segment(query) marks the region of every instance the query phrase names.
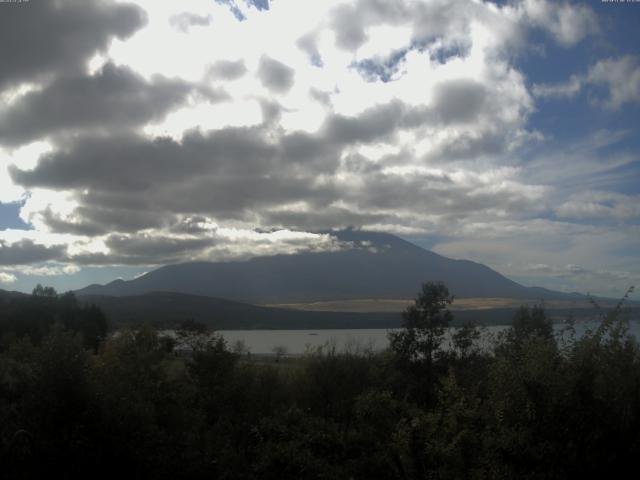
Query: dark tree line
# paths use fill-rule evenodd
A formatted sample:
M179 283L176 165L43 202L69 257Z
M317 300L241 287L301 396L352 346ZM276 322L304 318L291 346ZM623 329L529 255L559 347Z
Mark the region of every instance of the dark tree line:
M39 344L50 332L54 324L60 324L63 329L81 334L85 345L95 351L106 337L108 329L107 319L103 312L96 306L92 304L81 304L72 291L60 295L51 287L45 287L37 285L30 296L16 297L0 301L0 336L27 338L35 344Z
M230 351L221 337L208 334L190 321L179 336L193 350L187 355L176 353L172 344L149 327L122 331L105 338L103 317L69 296L39 288L30 299L11 304L0 317L0 463L3 478L110 478L116 475L134 478L308 479L512 479L616 477L634 466L640 450L640 349L621 314L621 307L603 315L598 327L580 336L574 335L571 322L558 339L542 307L521 308L510 327L487 347L473 324L449 332L451 295L443 284L425 284L413 305L404 313L404 328L390 336L390 349L381 353L356 348L340 352L328 345L296 360L253 360Z

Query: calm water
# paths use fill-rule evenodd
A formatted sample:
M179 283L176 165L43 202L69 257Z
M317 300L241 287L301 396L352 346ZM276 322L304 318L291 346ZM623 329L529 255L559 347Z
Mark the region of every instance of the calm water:
M370 348L374 350L382 350L388 346L387 333L391 330L383 329L357 329L351 330L338 329L334 330L224 330L218 331L226 340L231 349L237 341L242 341L252 354L272 354L277 347L284 347L287 354L298 355L315 348L326 345L334 345L339 352L346 349ZM482 345L488 345L496 335L507 327L503 326L491 326L484 329L482 337ZM586 329L593 329L597 327L597 322L590 321L588 322L576 322L575 328L577 337L583 334ZM636 338L640 338L640 322L634 320L630 325L630 331ZM559 324L554 326L558 333L564 325ZM446 338L445 345L450 341Z

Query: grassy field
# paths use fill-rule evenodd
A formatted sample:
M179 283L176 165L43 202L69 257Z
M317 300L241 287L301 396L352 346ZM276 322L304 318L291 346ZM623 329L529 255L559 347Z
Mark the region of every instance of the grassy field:
M411 299L357 299L351 300L324 301L309 303L272 304L266 306L296 310L338 312L401 312L414 301ZM538 302L534 300L514 299L506 298L457 298L451 306L451 310L455 311L478 310L485 310L501 308L517 308L524 304L532 305ZM592 306L586 301L549 301L544 303L547 308L588 308ZM609 306L607 303L601 306Z

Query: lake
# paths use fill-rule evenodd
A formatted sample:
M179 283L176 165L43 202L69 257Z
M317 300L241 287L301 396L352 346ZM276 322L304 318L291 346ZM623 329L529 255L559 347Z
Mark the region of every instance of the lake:
M334 345L338 351L368 348L375 350L384 350L388 345L387 333L390 329L332 329L324 330L222 330L218 331L228 343L229 348L233 348L235 342L242 341L252 354L273 354L275 347L283 347L288 355L300 355L312 349L329 344ZM508 327L504 326L490 326L484 328L482 336L482 344L487 347L496 335ZM576 336L582 335L586 329L593 329L597 327L597 322L592 321L575 322ZM630 321L630 331L636 338L640 338L640 321ZM564 325L555 323L554 328L558 335ZM445 345L449 344L450 338L445 338ZM449 329L449 337L453 329Z

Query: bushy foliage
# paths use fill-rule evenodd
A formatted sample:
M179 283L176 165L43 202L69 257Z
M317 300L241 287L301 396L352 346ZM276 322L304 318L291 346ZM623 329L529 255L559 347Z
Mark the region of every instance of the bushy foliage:
M220 337L188 321L172 343L150 327L119 331L93 345L86 344L82 323L56 321L39 331L40 322L32 321L33 330L6 331L0 351L0 462L3 478L38 478L55 475L64 478L146 478L301 479L476 479L616 477L633 468L640 449L640 347L628 330L621 305L602 315L599 325L578 336L571 321L558 335L542 306L523 308L516 313L513 326L489 345L473 324L447 331L451 298L443 284L426 284L405 317L405 329L392 336L390 350L378 354L364 348L339 351L332 345L310 351L299 359L253 359L250 355L234 353ZM71 309L84 308L50 291L39 289L32 303L23 307L46 313L39 301L62 313L65 300Z

